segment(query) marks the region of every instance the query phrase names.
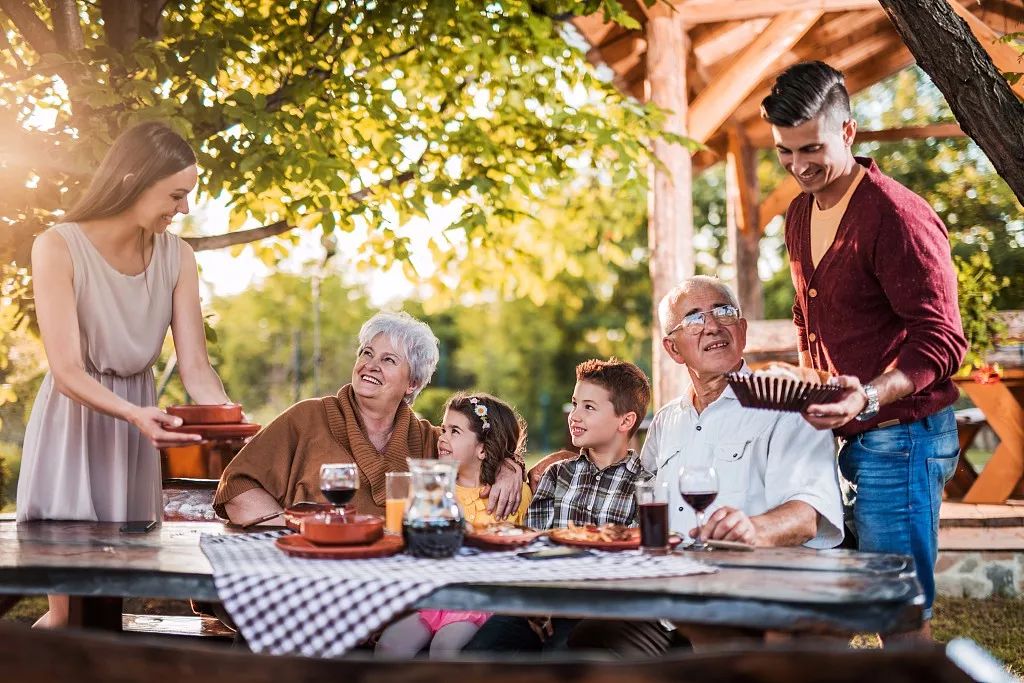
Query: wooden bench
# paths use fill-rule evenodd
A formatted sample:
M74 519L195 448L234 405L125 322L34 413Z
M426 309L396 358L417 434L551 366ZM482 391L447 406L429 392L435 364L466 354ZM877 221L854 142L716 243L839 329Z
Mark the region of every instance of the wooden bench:
M978 478L978 473L968 461L965 456L978 433L987 423L983 412L977 408L955 411L960 451L958 464L953 476L946 485L944 491L947 497L958 499L963 497L970 489Z
M675 683L682 680L698 683L804 683L812 681L831 683L921 683L968 683L973 680L948 659L940 646L908 650L852 650L836 645L804 643L766 649L697 654L690 653L658 660L611 661L585 658L541 659L388 662L355 655L342 660L257 655L236 649L183 642L149 642L145 639L73 631L38 631L0 624L0 654L5 680L27 683L93 683L204 680L220 683L269 683L279 681L345 681L349 683L389 682L420 683L457 680L461 683L552 683L570 680L579 683Z

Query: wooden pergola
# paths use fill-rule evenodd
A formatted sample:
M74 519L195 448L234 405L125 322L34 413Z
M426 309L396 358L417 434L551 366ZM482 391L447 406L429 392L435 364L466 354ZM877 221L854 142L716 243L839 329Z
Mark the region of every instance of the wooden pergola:
M784 212L799 190L790 176L762 201L756 173L756 150L773 146L769 127L760 117L760 104L778 73L798 61L822 60L842 71L852 95L915 63L914 59L876 0L677 0L648 7L640 0L619 0L641 27L635 31L607 21L599 13L572 21L591 46L588 59L611 67L617 88L641 101L650 101L671 112L664 128L706 144L707 149L692 155L681 146L656 141L654 151L662 166L652 166L649 219L650 266L655 303L678 281L694 272L692 176L720 161L726 162L729 249L735 269L735 286L747 318L763 318L763 298L757 268L760 238L767 223ZM1018 53L1010 44L994 42L1003 34L1024 30L1024 4L1017 0L948 0L1002 71L1022 71ZM655 319L653 364L656 406L681 392L683 378L660 348L661 335ZM858 141L963 136L956 123L858 133ZM1024 78L1013 87L1024 98Z

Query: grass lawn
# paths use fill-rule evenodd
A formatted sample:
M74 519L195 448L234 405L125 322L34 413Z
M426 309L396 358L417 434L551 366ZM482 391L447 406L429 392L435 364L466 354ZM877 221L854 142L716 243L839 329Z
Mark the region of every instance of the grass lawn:
M966 637L974 640L1005 664L1010 671L1018 676L1024 674L1024 600L1003 598L983 600L938 597L934 609L933 631L936 639L942 642L946 642L956 637ZM46 598L35 597L21 601L4 619L30 624L46 610ZM855 647L878 647L879 641L875 635L856 636L851 643ZM140 600L128 605L129 611L145 612ZM160 610L163 614L169 612L164 608Z

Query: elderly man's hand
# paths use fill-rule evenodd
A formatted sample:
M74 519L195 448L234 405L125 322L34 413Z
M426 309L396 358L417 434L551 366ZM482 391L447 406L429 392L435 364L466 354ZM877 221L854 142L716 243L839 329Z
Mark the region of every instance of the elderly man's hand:
M487 499L487 511L499 519L504 519L516 512L520 506L522 495L523 472L519 464L510 460L505 459L497 474L495 484L481 489L481 496Z
M844 375L836 378L836 383L845 389L838 401L833 403L808 406L803 414L806 421L819 430L839 428L854 419L867 406L867 397L862 388L861 383L857 377Z
M721 540L734 541L757 546L758 536L757 530L751 519L743 511L729 507L720 507L706 521L701 531L701 537L706 540ZM697 538L697 528L690 530L690 537Z

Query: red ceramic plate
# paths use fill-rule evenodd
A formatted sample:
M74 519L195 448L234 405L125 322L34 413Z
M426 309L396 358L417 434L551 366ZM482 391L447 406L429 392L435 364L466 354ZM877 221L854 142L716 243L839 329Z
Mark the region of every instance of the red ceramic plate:
M550 531L549 538L553 541L562 545L583 547L610 551L640 549L640 530L637 528L629 539L618 541L588 540L571 537L567 529L554 529ZM681 538L672 534L669 538L669 546L674 548L682 542Z
M238 404L222 404L220 405L182 405L170 406L165 410L168 414L181 418L186 425L233 424L242 423L242 406Z
M464 538L464 543L468 546L492 550L500 550L524 546L548 532L543 530L536 530L520 527L524 533L513 535L506 533L467 533Z
M300 531L301 522L305 517L320 513L330 513L334 511L335 507L329 503L309 502L299 502L285 509L284 514L284 522L286 527L296 532Z
M184 424L178 427L165 427L167 431L193 434L197 434L206 439L219 439L246 438L254 435L260 430L261 425L249 423L238 423L234 424Z
M401 537L385 535L372 544L368 545L354 545L328 546L315 544L297 534L279 537L274 544L289 556L313 559L364 559L391 556L401 551L404 547L404 543Z
M320 545L366 545L375 542L383 533L384 520L382 516L362 514L340 514L332 512L304 516L300 523L300 533L307 540Z

